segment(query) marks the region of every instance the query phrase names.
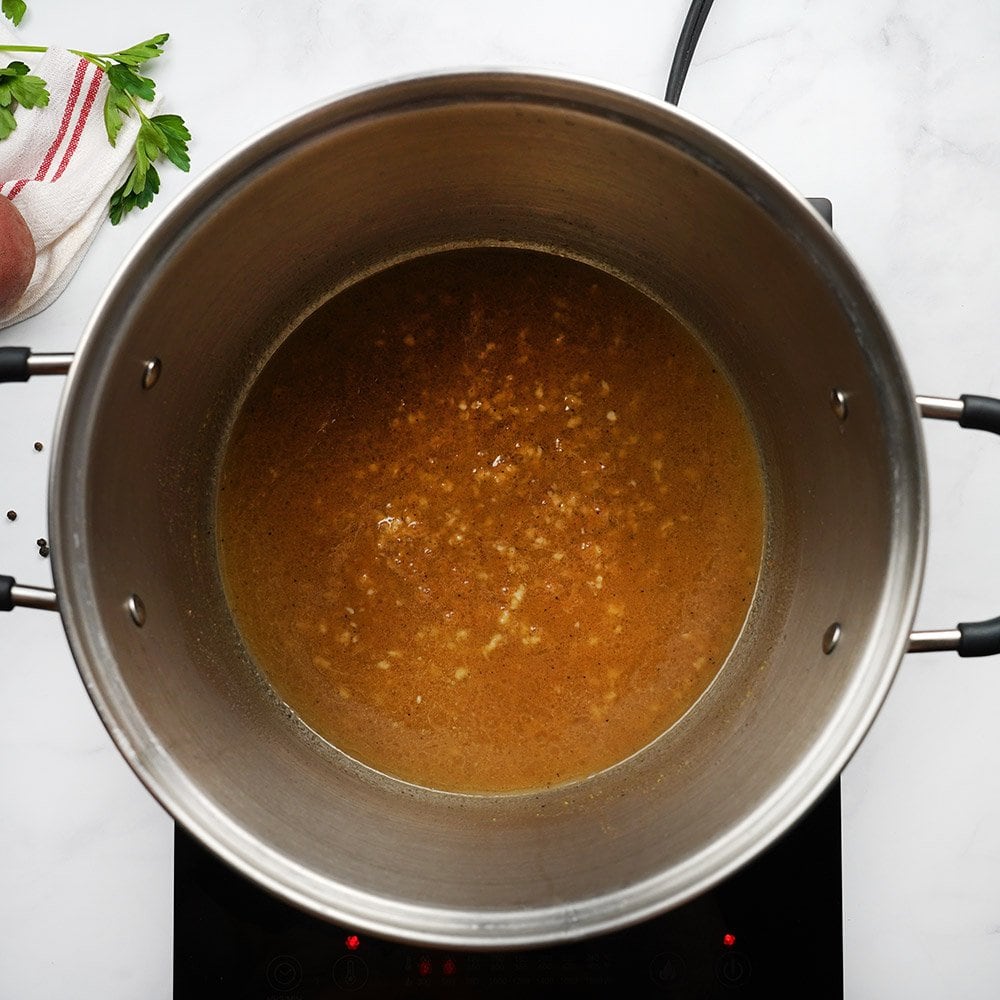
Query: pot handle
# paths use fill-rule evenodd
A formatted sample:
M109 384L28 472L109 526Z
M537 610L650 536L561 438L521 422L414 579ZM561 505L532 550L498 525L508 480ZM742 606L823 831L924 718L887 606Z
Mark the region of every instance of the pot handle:
M0 347L0 383L9 382L24 382L34 375L64 375L68 373L73 359L73 354L47 353L33 353L29 348L17 347Z
M13 577L0 575L0 611L10 611L18 606L35 608L46 610L58 611L58 599L55 591L49 588L43 588L31 587L17 584Z
M0 382L24 382L34 375L64 375L68 372L73 359L73 354L33 353L29 348L17 347L0 347ZM0 575L0 611L10 611L17 606L31 607L49 610L58 610L58 600L55 591L49 588L37 588L17 584L13 577Z
M1000 616L989 620L958 624L956 628L926 631L913 631L910 636L908 652L953 651L964 657L991 655L1000 653ZM957 421L960 427L987 431L1000 435L1000 399L974 395L964 395L957 399L936 397L916 396L916 402L922 418Z

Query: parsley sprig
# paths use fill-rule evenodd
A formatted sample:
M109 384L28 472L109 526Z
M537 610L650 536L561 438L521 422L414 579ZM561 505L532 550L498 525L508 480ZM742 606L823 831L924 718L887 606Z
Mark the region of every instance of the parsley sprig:
M45 83L40 77L30 74L29 67L21 61L13 61L4 68L0 68L0 140L6 139L18 125L13 112L18 105L27 108L44 107L49 103L49 95Z
M109 85L103 109L105 127L110 145L115 146L126 117L137 116L139 127L134 146L134 165L122 185L111 195L109 214L112 224L118 224L131 209L147 207L159 191L160 179L154 164L164 157L185 173L191 168L188 147L191 135L183 119L175 114L147 115L141 103L152 101L155 95L155 81L143 74L145 63L162 56L169 34L163 33L117 52L95 53L79 50L69 50L100 67L107 75ZM25 62L15 61L0 70L0 141L7 138L17 126L14 112L17 106L26 108L45 107L50 99L45 81L32 74ZM0 0L3 14L18 25L26 10L24 0ZM0 46L0 52L46 52L47 46Z
M104 121L109 142L114 147L126 117L137 114L140 124L134 147L135 163L124 183L111 197L109 212L112 223L117 224L125 214L134 208L146 208L159 190L159 175L154 165L163 156L185 173L191 168L188 147L191 135L181 116L170 114L147 116L139 101L152 101L155 95L155 82L140 72L145 63L162 55L169 35L164 33L123 50L108 54L76 53L100 66L107 74L109 85L104 106Z

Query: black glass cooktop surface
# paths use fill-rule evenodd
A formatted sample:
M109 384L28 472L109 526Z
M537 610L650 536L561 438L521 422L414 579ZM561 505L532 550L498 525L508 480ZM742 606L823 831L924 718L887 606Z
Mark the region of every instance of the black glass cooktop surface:
M178 828L175 846L174 997L253 1000L314 1000L346 996L370 998L438 997L531 1000L560 996L582 997L679 998L806 996L818 1000L843 996L840 785L838 780L797 826L763 855L711 891L680 908L625 930L570 945L523 951L487 953L437 950L388 942L352 928L328 924L283 903L236 874Z

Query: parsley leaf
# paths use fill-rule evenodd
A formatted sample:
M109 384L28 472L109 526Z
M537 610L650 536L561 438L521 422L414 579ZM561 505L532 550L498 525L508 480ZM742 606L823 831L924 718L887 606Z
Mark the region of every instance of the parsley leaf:
M0 106L0 140L6 139L14 130L17 124L13 115L9 108Z
M141 42L124 50L111 54L110 58L118 62L132 66L137 67L146 61L159 57L163 52L164 46L169 37L168 33L161 33L146 41Z
M137 181L136 171L139 165L139 159L137 155L137 164L123 185L112 195L109 208L111 223L117 225L126 213L135 208L146 208L159 190L159 177L155 167L147 164L143 165L141 182Z
M155 85L153 80L139 75L131 67L121 63L114 63L107 68L107 74L111 85L128 94L149 101L153 100L155 95Z
M140 128L140 135L137 139L135 146L135 162L121 189L123 196L128 196L136 193L145 188L146 177L150 163L150 159L147 153L147 147L142 138ZM154 158L158 150L154 149Z
M109 142L112 146L116 145L117 136L124 123L122 117L123 112L126 116L131 114L132 104L127 95L117 87L109 83L108 91L106 95L104 107L104 119Z
M136 142L136 149L137 157L143 154L149 163L153 163L159 156L161 152L165 152L167 143L164 135L150 119L143 119Z
M0 69L0 135L0 141L7 138L18 126L13 113L15 105L20 105L26 108L43 107L49 103L49 95L44 80L31 74L27 65L20 61L13 61L6 67Z
M2 13L13 22L15 26L19 25L25 13L27 8L25 0L2 0Z
M13 99L25 108L44 107L49 104L49 94L44 80L37 76L30 74L20 75L3 85L8 89Z
M187 143L191 139L191 135L183 119L177 115L157 115L150 119L150 123L156 126L164 141L162 148L168 159L182 171L187 172L190 168L190 160Z

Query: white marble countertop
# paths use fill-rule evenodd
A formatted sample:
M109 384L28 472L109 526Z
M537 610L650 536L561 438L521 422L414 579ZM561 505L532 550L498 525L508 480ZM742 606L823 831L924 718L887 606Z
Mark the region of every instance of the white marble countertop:
M871 0L849 3L729 0L715 5L699 47L681 104L762 156L803 192L833 199L838 233L870 281L894 328L918 392L1000 394L1000 282L994 278L1000 258L1000 6L988 0L943 5L933 0ZM280 116L339 90L414 71L473 65L527 66L585 75L660 95L687 0L507 0L438 0L433 5L391 0L157 2L32 0L21 33L27 41L107 50L169 29L172 43L156 74L168 110L185 114L194 134L191 176L167 168L155 206L101 232L70 287L46 313L0 334L0 344L28 344L39 350L72 350L97 299L130 246L179 191L225 151ZM56 615L21 610L0 620L0 997L154 1000L171 996L172 824L120 759L84 693ZM881 715L844 775L845 992L850 998L996 997L1000 983L1000 663L941 655L907 656ZM993 514L1000 495L1000 452L995 441L937 424L927 428L932 500L930 555L918 623L941 627L1000 613L1000 537ZM50 573L34 542L46 534L45 487L48 454L32 444L50 442L60 380L39 380L0 391L0 508L19 511L17 522L0 521L0 568L27 583L46 584Z

